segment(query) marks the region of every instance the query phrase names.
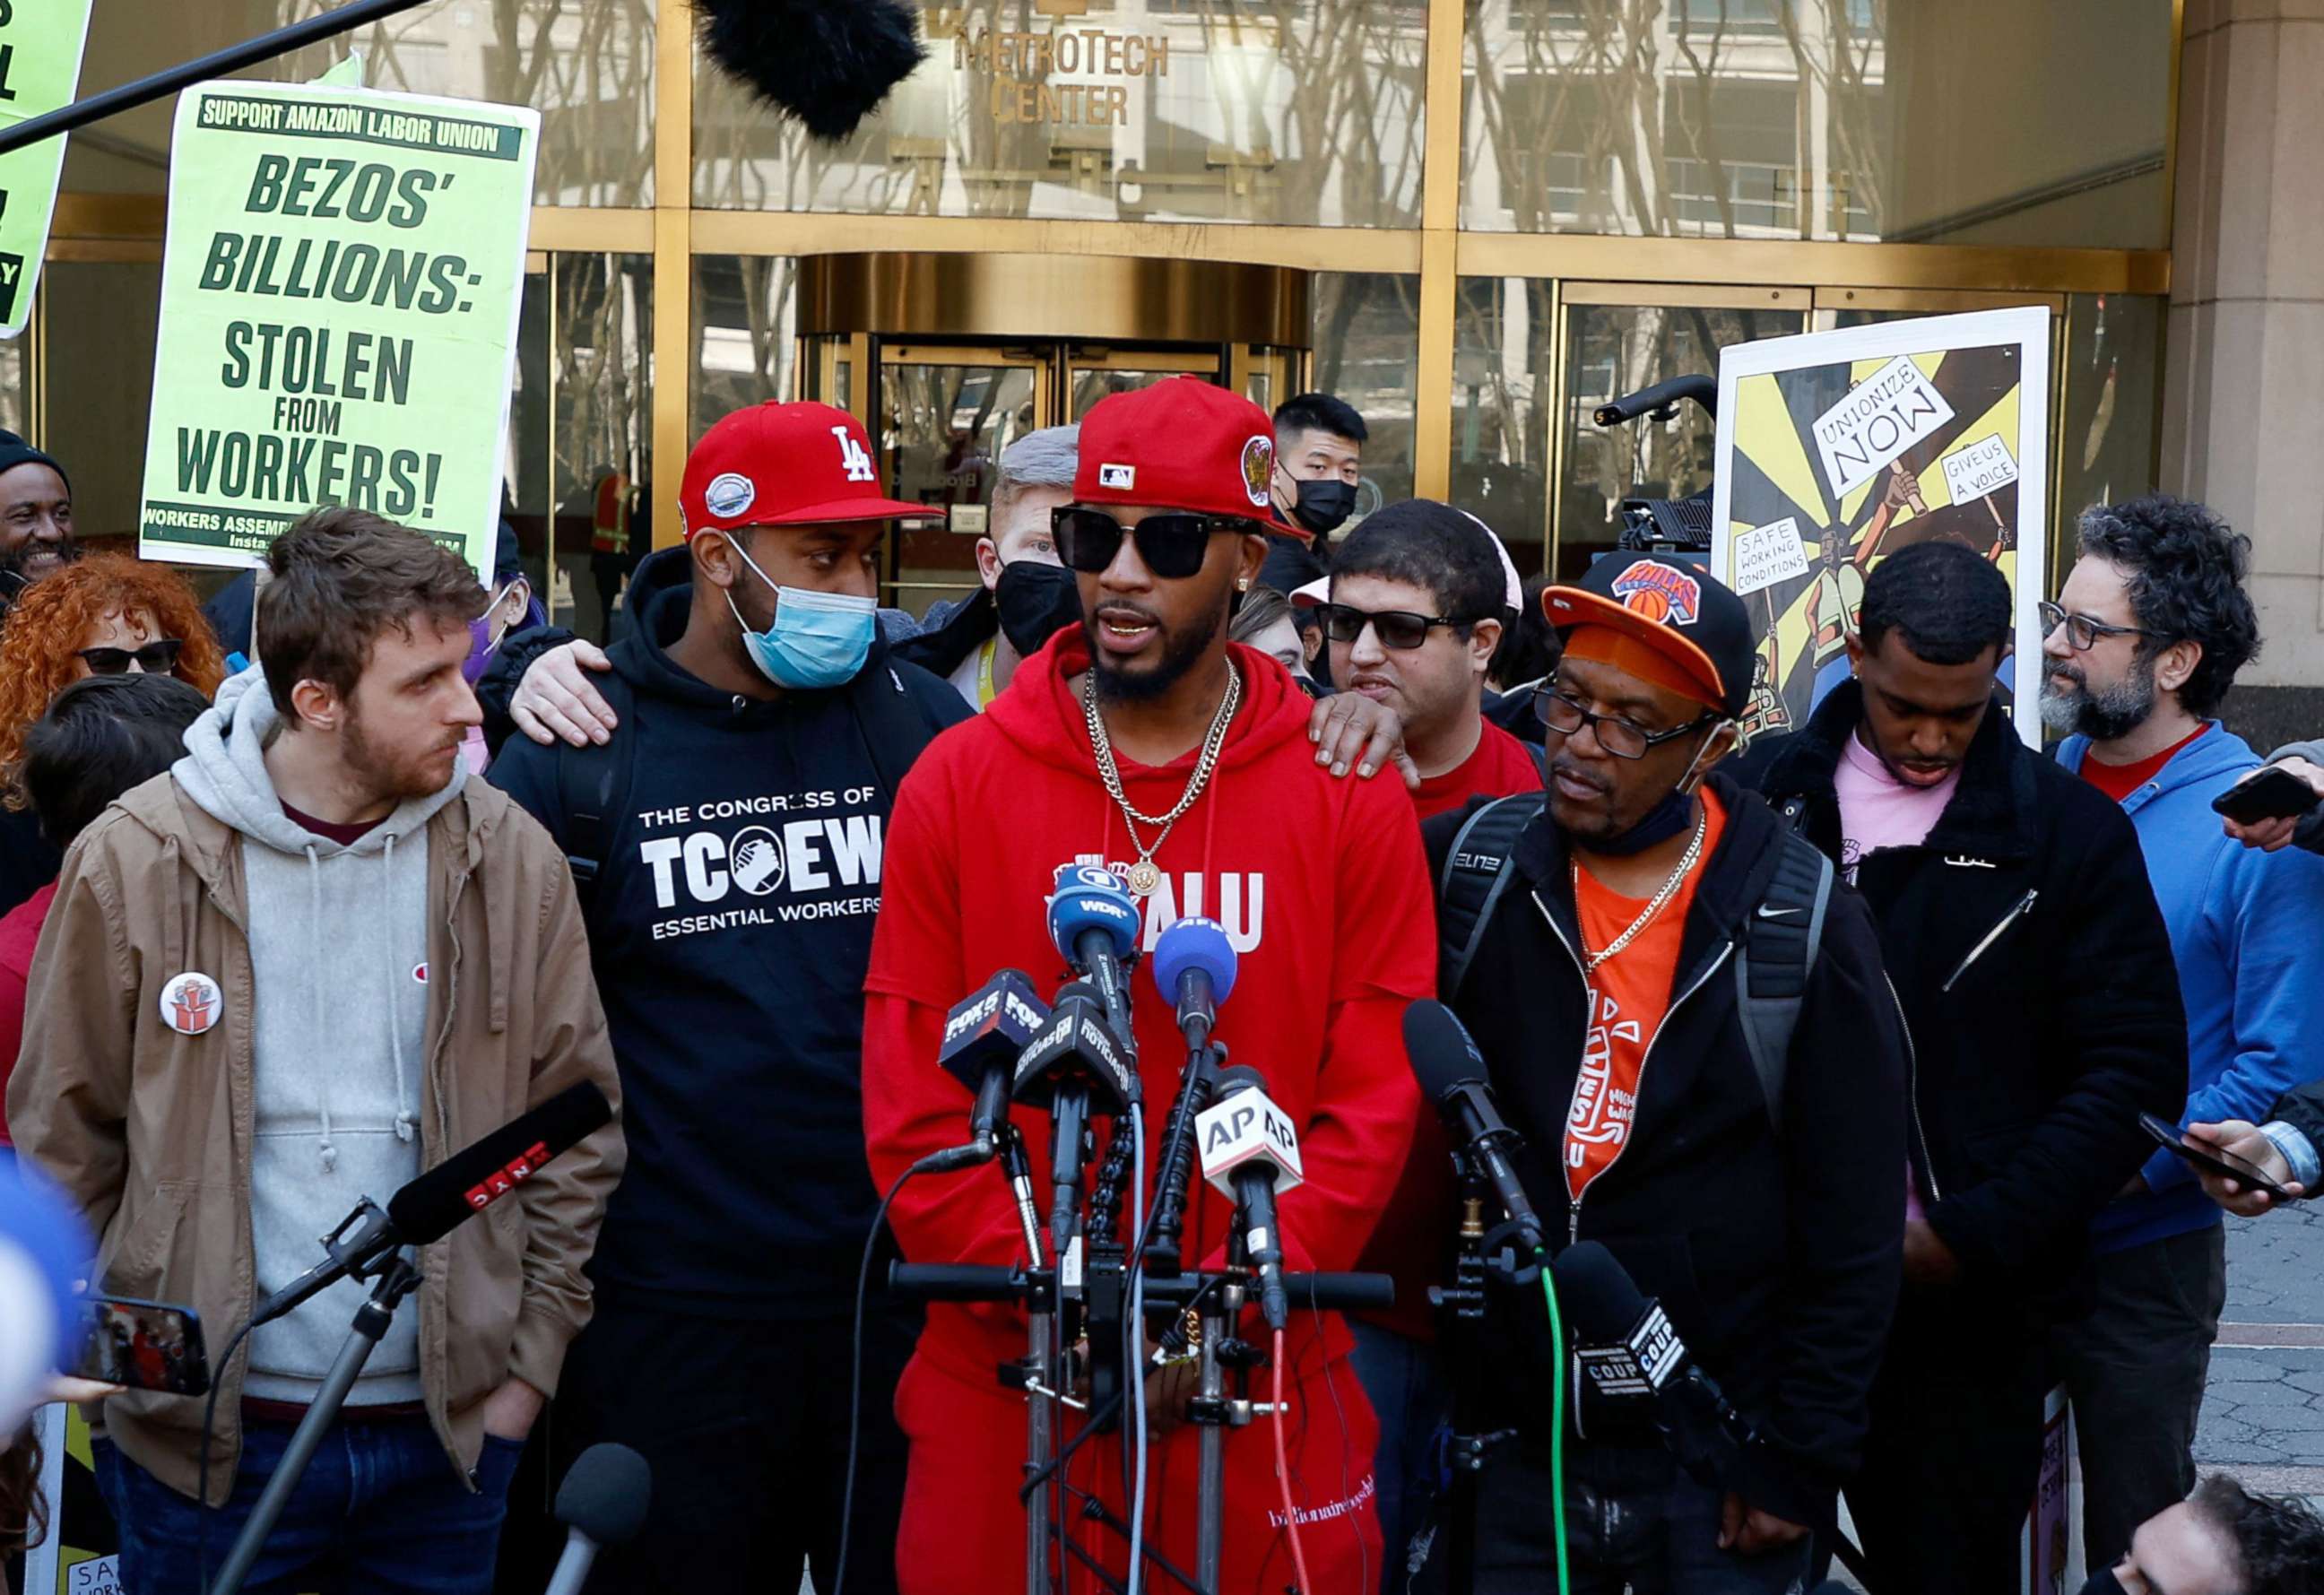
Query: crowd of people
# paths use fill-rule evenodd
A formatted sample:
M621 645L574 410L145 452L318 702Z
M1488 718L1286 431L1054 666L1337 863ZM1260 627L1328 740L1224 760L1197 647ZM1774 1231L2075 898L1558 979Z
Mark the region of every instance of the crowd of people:
M2324 1181L2324 815L2224 822L2212 801L2269 767L2324 795L2324 744L2257 754L2217 714L2259 642L2243 539L2201 505L2157 495L2089 509L2037 660L2012 659L2019 599L1981 549L1893 533L1844 641L1849 670L1791 733L1745 744L1757 639L1746 604L1683 552L1630 549L1527 584L1484 521L1424 498L1353 517L1367 429L1345 402L1312 393L1267 411L1188 377L1119 393L1001 453L973 593L918 620L877 607L883 539L924 507L882 495L861 424L819 403L752 405L713 425L684 465L681 540L637 565L609 648L546 626L506 537L491 582L425 536L356 509L317 509L205 613L172 572L77 548L63 466L0 434L0 1057L7 1137L84 1214L103 1295L192 1306L209 1328L216 1405L156 1389L79 1388L131 1595L196 1590L257 1507L366 1292L343 1279L232 1347L252 1305L320 1260L315 1238L511 1119L586 1081L619 1115L418 1257L420 1277L295 1488L245 1590L536 1590L558 1543L541 1502L585 1449L619 1441L651 1466L642 1531L599 1559L591 1590L730 1587L985 1595L1026 1582L1024 1391L995 1378L1026 1352L1022 1306L900 1299L881 1262L1023 1265L1027 1232L999 1171L904 1177L965 1137L970 1100L937 1062L952 1010L999 968L1061 975L1042 909L1062 866L1100 866L1137 898L1144 952L1177 919L1213 918L1240 961L1219 1033L1296 1129L1300 1181L1279 1203L1286 1266L1390 1276L1392 1308L1297 1314L1268 1358L1288 1422L1227 1431L1221 1595L1452 1590L1453 1543L1478 1591L1804 1592L1854 1532L1874 1595L2015 1592L2053 1386L2075 1411L2090 1588L2179 1595L2303 1595L2324 1589L2324 1519L2194 1467L2193 1434L2227 1288L2222 1211L2257 1215ZM1552 1256L1602 1244L1738 1415L1723 1471L1682 1466L1654 1405L1583 1378L1612 1348L1580 1343L1527 1272L1488 1285L1480 1324L1435 1309L1473 1195L1406 1058L1406 1010L1435 998L1462 1019L1519 1148L1512 1159ZM1074 1394L1057 1589L1167 1589L1195 1562L1201 1443L1184 1356L1156 1355L1141 1427L1101 1427ZM1146 1062L1141 1168L1158 1167L1181 1037L1169 1000L1145 982L1122 1039ZM1470 1535L1444 1444L1462 1380L1488 1414ZM1196 1180L1183 1217L1189 1268L1227 1257L1238 1203ZM2158 1145L2146 1113L2266 1176L2227 1178Z

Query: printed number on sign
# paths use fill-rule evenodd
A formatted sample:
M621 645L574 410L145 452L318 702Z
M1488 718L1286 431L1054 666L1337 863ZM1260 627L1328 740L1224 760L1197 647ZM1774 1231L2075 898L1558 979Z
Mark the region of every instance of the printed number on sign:
M843 465L848 480L852 482L872 482L877 480L873 459L868 451L852 434L850 429L843 425L835 425L831 429L840 447Z

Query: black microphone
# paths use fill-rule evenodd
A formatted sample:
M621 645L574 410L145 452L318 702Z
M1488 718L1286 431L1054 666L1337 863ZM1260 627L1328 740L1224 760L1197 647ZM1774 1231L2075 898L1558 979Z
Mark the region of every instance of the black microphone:
M328 1259L262 1302L252 1318L254 1326L278 1318L344 1277L366 1277L382 1258L408 1246L425 1246L440 1239L459 1223L516 1189L549 1162L612 1120L612 1105L597 1085L585 1080L451 1156L395 1192L383 1212L367 1199L324 1241Z
M1573 1326L1577 1341L1626 1349L1656 1404L1658 1424L1672 1452L1691 1475L1709 1486L1730 1482L1741 1449L1752 1440L1752 1427L1729 1402L1714 1380L1692 1361L1685 1346L1657 1302L1645 1296L1609 1249L1595 1240L1574 1243L1555 1258L1551 1268L1557 1297Z
M1296 1187L1303 1178L1296 1130L1287 1117L1266 1094L1264 1079L1252 1068L1233 1065L1218 1073L1216 1101L1195 1120L1204 1176L1213 1187L1234 1199L1244 1214L1248 1249L1259 1275L1261 1312L1270 1329L1286 1328L1289 1306L1276 1197Z
M1046 1021L1018 1056L1011 1094L1017 1102L1052 1108L1060 1091L1077 1090L1088 1094L1091 1111L1118 1114L1140 1097L1140 1086L1118 1037L1107 1021L1098 992L1085 982L1074 982L1061 989Z
M998 1154L1019 1056L1038 1032L1050 1011L1039 1000L1028 976L1015 969L1002 969L949 1010L938 1062L974 1095L969 1144L933 1153L918 1165L926 1172L943 1172L988 1162Z
M641 1529L650 1506L651 1478L649 1465L639 1452L621 1443L601 1443L586 1449L571 1466L558 1490L554 1507L556 1519L568 1527L567 1541L546 1595L580 1595L599 1550L626 1544Z
M1486 1079L1487 1067L1472 1038L1451 1010L1439 1001L1422 1000L1408 1005L1402 1024L1409 1062L1425 1096L1434 1103L1450 1136L1475 1161L1509 1219L1517 1225L1528 1253L1539 1249L1545 1231L1508 1158L1523 1143L1499 1117Z
M1130 1014L1130 997L1122 962L1131 957L1139 938L1141 917L1136 901L1110 871L1101 866L1068 864L1057 867L1052 897L1048 898L1047 920L1055 947L1097 991L1107 1018L1134 1065L1137 1046Z

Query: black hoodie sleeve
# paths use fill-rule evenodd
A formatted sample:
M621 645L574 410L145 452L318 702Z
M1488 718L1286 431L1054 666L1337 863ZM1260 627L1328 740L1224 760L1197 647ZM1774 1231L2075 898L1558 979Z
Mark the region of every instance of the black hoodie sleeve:
M2067 1237L2081 1232L2155 1148L2137 1121L2142 1111L2176 1121L2185 1104L2188 1074L2187 1026L2168 931L2154 897L2135 828L2117 805L2092 789L2059 784L2061 816L2053 838L2072 847L2043 877L2046 923L2071 929L2071 955L2058 958L2046 1000L2058 1005L2056 1028L2071 1055L2045 1062L2055 1095L2047 1113L2028 1129L1997 1176L1961 1191L1946 1190L1929 1209L1929 1221L1968 1271L2030 1272Z
M1858 1463L1868 1422L1868 1405L1900 1289L1905 1151L1906 1041L1868 911L1853 891L1839 890L1831 898L1817 964L1794 1035L1785 1083L1783 1146L1787 1265L1772 1348L1779 1348L1773 1408L1746 1458L1740 1493L1749 1505L1785 1520L1812 1526L1829 1517L1839 1489Z
M504 638L475 689L484 715L483 726L490 752L497 757L516 729L510 709L524 673L544 653L576 640L576 633L566 628L541 625Z

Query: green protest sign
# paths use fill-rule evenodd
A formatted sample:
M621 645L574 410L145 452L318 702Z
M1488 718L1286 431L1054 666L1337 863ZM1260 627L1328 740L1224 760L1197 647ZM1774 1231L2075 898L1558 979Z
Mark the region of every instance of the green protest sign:
M0 126L10 126L69 105L75 97L92 0L0 0ZM0 337L14 337L26 324L48 237L67 140L58 135L0 157Z
M329 87L213 82L187 92L176 115L161 299L140 530L142 557L188 563L256 566L273 537L317 504L349 504L414 527L456 549L486 575L492 561L539 124L531 109Z

